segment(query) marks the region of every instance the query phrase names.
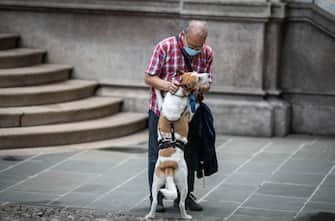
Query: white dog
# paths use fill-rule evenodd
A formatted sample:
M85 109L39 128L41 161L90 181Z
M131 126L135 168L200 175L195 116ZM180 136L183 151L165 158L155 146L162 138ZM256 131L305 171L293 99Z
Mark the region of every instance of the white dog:
M161 111L157 129L158 131L158 140L162 145L160 146L159 155L155 167L152 189L152 195L153 199L150 211L145 218L147 219L155 217L157 202L157 195L159 190L166 199L173 200L178 197L177 186L180 193L180 198L179 205L181 217L185 219L191 219L192 217L186 213L185 205L185 201L188 192L187 183L187 166L184 157L183 147L187 142L188 124L192 117L192 115L188 99L188 95L194 90L199 89L201 84L207 83L209 80L209 74L205 73L201 74L194 72L190 72L186 73L178 72L180 76L180 86L175 94L167 93L163 101L162 97L159 91L156 88L156 94ZM160 190L160 188L165 184L165 188Z

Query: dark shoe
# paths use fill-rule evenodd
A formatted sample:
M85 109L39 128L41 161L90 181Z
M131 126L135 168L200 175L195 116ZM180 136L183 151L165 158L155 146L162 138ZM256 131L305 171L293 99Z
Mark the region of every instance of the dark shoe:
M165 212L165 209L163 203L163 196L161 192L158 192L157 197L157 201L158 201L157 203L156 212ZM151 195L150 198L150 205L151 207L152 200L153 200Z
M196 202L196 199L194 195L190 193L186 199L185 202L185 206L186 210L197 211L202 211L203 209L201 205Z
M196 201L196 197L192 194L190 193L186 199L185 202L185 206L186 210L197 211L202 211L203 209ZM174 204L172 205L176 208L179 208L179 203L180 199L178 195L178 198L174 200Z

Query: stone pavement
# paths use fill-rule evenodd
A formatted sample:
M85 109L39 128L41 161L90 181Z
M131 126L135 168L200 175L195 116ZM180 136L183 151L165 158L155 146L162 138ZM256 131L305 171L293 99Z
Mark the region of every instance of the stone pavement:
M263 221L292 220L310 213L323 212L335 212L335 138L291 135L284 138L257 138L230 136L218 136L217 141L217 153L219 164L219 172L205 179L196 180L195 194L204 208L204 212L190 212L195 220ZM41 152L25 150L19 152L0 151L0 189L1 219L5 220L8 205L23 205L32 208L67 208L69 212L76 208L80 211L94 211L98 213L131 215L129 220L142 218L148 211L149 205L147 183L147 144L142 141L135 144L123 145L101 149L77 149L73 151ZM179 211L172 207L172 201L164 201L168 211L164 213L158 213L156 217L173 220L179 217Z

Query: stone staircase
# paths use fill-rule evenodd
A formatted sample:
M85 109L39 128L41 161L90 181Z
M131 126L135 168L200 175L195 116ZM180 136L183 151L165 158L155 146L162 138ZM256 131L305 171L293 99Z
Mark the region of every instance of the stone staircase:
M15 34L0 34L0 149L9 148L36 147L74 144L112 139L130 134L146 128L146 114L125 112L121 112L122 100L119 98L98 96L94 95L99 84L94 81L71 79L72 67L67 65L51 64L43 64L47 51L39 49L17 48L20 36Z

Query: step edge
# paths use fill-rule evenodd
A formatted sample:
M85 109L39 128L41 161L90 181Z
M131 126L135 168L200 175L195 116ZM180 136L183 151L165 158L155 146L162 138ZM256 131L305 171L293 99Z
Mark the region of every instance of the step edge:
M45 84L32 86L20 87L0 88L0 97L3 96L23 96L29 94L29 95L34 94L49 93L58 92L71 91L81 89L87 87L96 87L99 85L98 82L94 81L79 80L75 80L69 79L71 80L67 80L59 82L49 84ZM60 85L61 87L62 83L65 87L55 88L52 86L56 87ZM21 93L16 93L19 91ZM33 91L28 91L31 90Z
M15 128L0 128L0 138L7 137L26 136L39 135L60 134L65 133L85 131L96 130L107 128L111 128L115 127L124 126L134 123L138 123L147 120L147 115L139 113L126 112L122 112L113 115L101 118L87 120L83 121L60 124L43 125ZM114 121L122 114L126 114L127 113L131 113L138 116L134 119L129 119L126 121L118 122L117 124L113 124L114 122L107 124L107 120ZM32 129L38 130L36 132L32 132ZM76 126L78 127L74 129L70 127ZM86 127L79 127L84 125L87 124ZM104 121L104 125L99 122Z

